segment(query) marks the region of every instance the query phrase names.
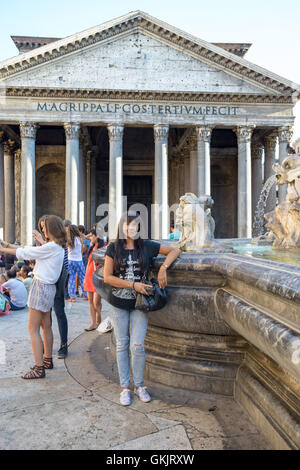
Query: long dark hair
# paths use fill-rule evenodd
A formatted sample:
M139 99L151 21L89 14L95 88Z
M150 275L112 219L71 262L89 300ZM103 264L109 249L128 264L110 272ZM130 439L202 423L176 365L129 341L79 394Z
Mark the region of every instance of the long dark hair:
M98 237L97 237L97 241L96 244L92 244L91 242L87 255L87 257L88 259L93 250L96 246L97 244L97 249L102 248L104 245L104 241ZM89 233L95 236L97 236L97 234L96 230L95 229L91 229Z
M123 267L123 260L125 252L126 241L126 237L123 231L123 224L125 223L129 224L135 220L137 224L137 216L129 216L126 214L122 216L119 224L117 238L114 243L115 247L114 270L116 273L120 273L120 272ZM144 267L144 241L141 237L134 239L134 247L136 255L136 259L140 265L140 269L143 273Z
M47 235L51 234L57 244L63 248L66 248L67 244L67 240L66 231L63 222L61 218L57 216L52 215L47 217L44 220L45 226L47 233Z
M74 249L75 245L75 238L80 238L81 241L81 235L77 226L75 225L71 225L67 227L67 238L68 246L73 249Z
M55 239L55 242L63 248L66 248L67 242L67 237L65 227L61 218L57 216L53 215L43 215L38 222L38 229L42 236L45 241L49 243L49 238L46 237L44 232L42 228L42 224L43 222L46 229L48 236L50 232Z
M49 241L45 236L45 235L42 228L42 223L46 224L45 223L45 220L51 216L49 215L44 215L41 217L40 218L38 222L38 229L42 236L45 241Z

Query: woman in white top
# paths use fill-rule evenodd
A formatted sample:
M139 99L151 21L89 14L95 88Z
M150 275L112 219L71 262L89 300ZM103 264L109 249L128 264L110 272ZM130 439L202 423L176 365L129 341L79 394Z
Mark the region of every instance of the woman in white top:
M7 254L11 254L26 260L36 260L34 271L34 277L28 298L29 316L29 330L35 362L35 366L25 375L22 378L26 380L45 378L45 369L53 369L53 364L52 359L53 337L50 312L53 307L56 290L55 285L59 278L63 267L64 251L66 244L66 232L62 220L58 217L54 216L50 216L45 219L44 233L49 242L41 246L35 247L22 247L12 246L8 243L0 242L0 252ZM43 331L43 342L40 333L41 326Z
M70 225L67 229L68 252L69 270L68 292L70 298L70 302L76 302L76 275L79 278L84 298L87 299L87 294L84 288L85 269L82 257L82 245L81 236L78 227L74 225Z

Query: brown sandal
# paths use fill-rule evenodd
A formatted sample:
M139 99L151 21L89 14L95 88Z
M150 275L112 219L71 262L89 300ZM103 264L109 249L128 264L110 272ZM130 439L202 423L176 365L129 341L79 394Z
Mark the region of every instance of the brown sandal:
M51 358L44 358L43 363L45 369L48 370L52 370L54 367L53 363L53 359Z
M43 366L34 366L28 373L23 376L22 375L22 379L27 380L32 380L41 379L45 378L45 367Z
M53 363L53 359L51 358L47 359L49 358L44 358L43 363L45 370L52 370L54 367ZM35 370L34 369L36 366L32 367L31 366L31 370Z

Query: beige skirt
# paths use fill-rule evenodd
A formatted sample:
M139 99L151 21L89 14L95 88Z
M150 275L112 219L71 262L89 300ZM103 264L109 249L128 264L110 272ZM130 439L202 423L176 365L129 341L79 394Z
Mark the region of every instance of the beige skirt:
M54 300L56 293L56 285L52 284L46 284L34 278L31 287L28 298L28 304L27 302L28 307L33 309L47 313L53 308L54 304Z

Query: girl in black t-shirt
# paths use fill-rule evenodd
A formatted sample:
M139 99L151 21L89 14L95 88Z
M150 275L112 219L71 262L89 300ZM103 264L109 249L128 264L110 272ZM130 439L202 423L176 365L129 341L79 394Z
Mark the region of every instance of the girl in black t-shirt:
M133 380L135 387L135 394L145 403L152 400L144 385L145 352L144 344L148 323L148 314L135 309L136 296L137 292L147 295L148 285L142 282L144 274L147 276L152 259L160 254L167 257L158 274L158 283L161 288L165 288L167 284L167 268L180 256L180 250L148 240L141 239L138 234L139 224L135 217L122 217L119 227L117 240L109 245L107 249L104 268L104 283L113 286L112 293L114 297L113 316L114 330L116 338L117 361L122 391L120 398L120 403L125 406L131 405L130 389L129 347L131 352Z

